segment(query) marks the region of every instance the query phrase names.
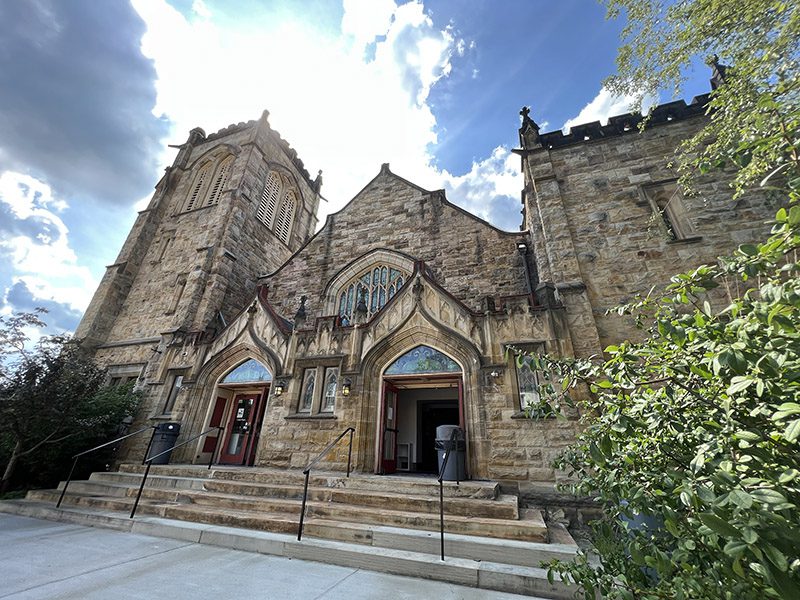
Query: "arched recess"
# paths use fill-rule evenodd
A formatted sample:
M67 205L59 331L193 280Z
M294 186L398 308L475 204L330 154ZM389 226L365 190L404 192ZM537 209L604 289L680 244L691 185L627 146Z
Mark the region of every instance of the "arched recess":
M250 436L245 442L247 455L241 463L226 461L232 464L246 464L251 462L257 451L256 445L260 432L260 423L268 407L272 380L280 370L281 366L270 353L264 352L249 343L241 343L224 350L207 362L199 371L189 399L190 407L185 422L187 438L219 425L226 429L219 444L229 442L234 424L237 394L253 398L252 410L256 412L249 428ZM270 376L253 381L225 381L226 376L251 360L257 361ZM189 462L207 462L210 457L210 447L203 438L196 445L190 444L180 459ZM209 434L205 439L213 439L215 434ZM222 447L216 456L222 456Z
M463 410L463 424L467 437L468 472L473 477L488 477L480 465L486 465L485 449L485 417L482 413L479 379L481 362L479 351L471 342L452 333L417 313L400 328L376 343L365 356L362 362L362 399L360 421L364 430L359 437L359 467L364 471L379 470L379 456L381 421L384 396L385 371L395 361L406 353L420 345L428 346L448 356L460 367L461 387Z

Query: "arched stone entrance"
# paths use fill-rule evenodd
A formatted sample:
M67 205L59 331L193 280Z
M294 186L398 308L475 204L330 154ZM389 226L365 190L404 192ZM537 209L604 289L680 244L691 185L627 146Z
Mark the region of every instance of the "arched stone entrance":
M366 471L384 472L382 455L385 447L383 440L388 404L387 393L387 383L397 386L392 381L399 379L399 375L386 372L397 359L420 346L426 346L439 352L456 365L460 371L432 373L428 375L428 381L419 380L414 383L422 389L440 389L447 388L454 391L459 423L464 428L467 438L467 472L473 477L486 478L485 441L485 425L481 420L479 390L480 354L470 342L453 332L435 327L425 320L420 318L407 321L404 327L383 339L367 352L362 362L363 386L363 400L359 424L363 435L359 436L360 468ZM452 397L441 398L445 403L454 401ZM416 398L414 402L424 399Z
M463 391L462 368L458 363L444 353L428 345L419 345L396 358L383 372L383 382L376 454L378 459L374 471L384 474L390 474L398 471L431 474L438 472L437 455L435 447L436 427L443 425L454 425L464 428Z
M262 424L270 393L275 367L268 357L263 357L247 344L229 349L210 360L201 372L193 389L192 403L195 408L189 414L189 426L194 435L215 427L222 427L221 435L210 434L190 446L194 456L185 456L187 462L203 463L210 461L216 445L215 461L222 464L243 465L253 465L260 442Z

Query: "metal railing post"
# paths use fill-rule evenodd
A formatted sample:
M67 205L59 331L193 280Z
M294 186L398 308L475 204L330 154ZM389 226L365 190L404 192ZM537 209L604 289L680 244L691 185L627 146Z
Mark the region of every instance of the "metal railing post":
M354 429L350 428L349 444L348 455L347 472L347 476L349 479L351 468L352 445Z
M441 559L443 561L445 560L444 549L444 517L443 494L443 478L446 471L446 468L450 455L456 444L456 437L459 432L459 429L454 429L451 434L449 445L444 454L438 478L440 489L440 537ZM460 480L458 470L459 465L457 463L456 468L456 485L460 485Z
M310 470L305 470L305 476L304 491L300 519L297 539L300 541L302 536L304 520L304 516L306 508L307 497L310 474Z
M79 456L76 456L73 463L67 479L63 488L61 494L57 503L56 507L59 508L65 495L68 486L71 481L73 473L79 459Z
M445 560L444 551L444 519L443 496L443 483L442 479L439 479L440 505L440 537L441 559L443 561Z
M347 476L349 479L350 473L353 435L355 431L353 427L348 427L338 435L336 439L329 443L306 467L303 472L305 475L305 480L303 497L297 538L300 542L303 530L304 518L307 502L309 479L311 470L316 464L320 460L347 434L350 433L348 456Z
M129 518L133 518L137 509L149 472L152 465L152 459L147 461L147 465L138 493Z
M218 435L215 441L215 445L210 458L208 468L210 470L214 461L215 456L219 446L221 436L222 437L224 429L223 427L217 427L218 431Z
M153 426L153 431L146 450L142 461L142 465L144 465L149 455L150 450L151 450L154 439L157 432L158 431L157 426Z

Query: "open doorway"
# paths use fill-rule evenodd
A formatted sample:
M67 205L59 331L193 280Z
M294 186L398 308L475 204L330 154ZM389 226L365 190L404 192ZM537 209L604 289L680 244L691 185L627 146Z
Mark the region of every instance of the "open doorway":
M400 356L386 368L383 374L383 389L381 399L380 420L378 424L376 472L384 474L399 472L429 474L438 473L438 456L435 446L436 428L442 425L456 425L464 428L464 418L462 386L462 369L453 359L432 347L420 345Z
M457 425L463 427L463 412L461 402L461 378L448 376L396 377L385 380L384 402L383 437L380 472L387 475L395 472L428 474L438 473L438 460L435 446L436 428L442 425Z

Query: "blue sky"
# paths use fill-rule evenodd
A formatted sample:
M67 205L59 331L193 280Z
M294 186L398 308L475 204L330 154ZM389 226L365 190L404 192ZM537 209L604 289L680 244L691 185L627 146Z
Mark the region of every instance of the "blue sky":
M311 173L324 170L322 217L344 205L388 161L395 172L429 189L446 189L450 200L504 229L519 229L520 162L510 151L517 143L520 107L530 104L533 116L545 132L626 112L629 99L613 97L602 89L602 80L613 72L621 22L605 21L604 7L592 0L422 0L411 2L387 0L103 0L10 0L0 4L0 315L44 305L53 332L74 329L107 265L113 263L137 211L145 205L164 167L172 162L175 150L166 145L184 142L191 127L200 126L210 133L231 123L256 119L264 108L271 112L270 123L293 145ZM691 75L682 95L685 99L708 90L708 71L701 67Z

